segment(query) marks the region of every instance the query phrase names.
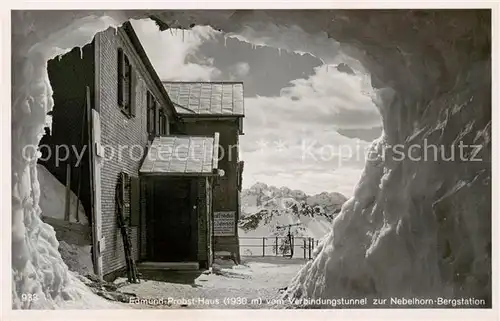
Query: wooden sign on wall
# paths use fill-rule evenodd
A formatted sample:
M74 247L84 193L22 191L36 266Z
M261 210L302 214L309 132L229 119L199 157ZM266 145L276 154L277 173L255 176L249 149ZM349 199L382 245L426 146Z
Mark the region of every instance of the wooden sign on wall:
M236 226L235 217L235 211L225 211L221 212L214 212L214 236L235 236L235 224Z

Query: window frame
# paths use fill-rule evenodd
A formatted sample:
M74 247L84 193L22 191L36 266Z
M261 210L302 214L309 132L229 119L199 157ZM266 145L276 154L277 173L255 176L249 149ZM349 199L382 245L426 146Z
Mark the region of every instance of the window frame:
M157 123L156 114L157 103L155 98L153 94L148 90L147 93L147 129L148 135L152 136L156 135L157 128L156 123Z
M161 136L166 134L165 121L165 114L163 109L161 108L159 108L159 135Z
M129 58L122 48L118 48L118 71L117 75L118 77L117 81L118 89L118 105L124 114L130 118L135 116L135 112L134 91L135 91L134 78L135 76L133 68Z

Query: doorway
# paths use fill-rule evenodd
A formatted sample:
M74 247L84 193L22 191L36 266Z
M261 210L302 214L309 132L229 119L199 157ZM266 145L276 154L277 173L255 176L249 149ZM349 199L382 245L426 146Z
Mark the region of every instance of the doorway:
M148 211L151 217L148 228L150 236L150 257L151 261L162 262L187 262L197 261L197 250L198 222L196 206L197 204L197 186L196 181L191 178L185 178L181 177L177 178L165 177L167 178L154 178L152 185L153 199L149 198L148 206L151 206Z

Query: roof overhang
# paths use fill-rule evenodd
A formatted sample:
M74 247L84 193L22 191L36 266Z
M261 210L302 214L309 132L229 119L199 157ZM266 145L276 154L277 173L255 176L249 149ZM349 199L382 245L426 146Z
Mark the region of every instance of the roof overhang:
M193 114L179 114L180 119L184 122L187 123L203 121L230 121L237 122L238 127L239 135L244 135L243 125L243 121L244 115L211 115L203 114L205 115Z
M219 133L215 133L214 137L204 136L172 135L156 137L151 145L139 171L140 176L180 176L205 177L220 176L220 170L218 169Z

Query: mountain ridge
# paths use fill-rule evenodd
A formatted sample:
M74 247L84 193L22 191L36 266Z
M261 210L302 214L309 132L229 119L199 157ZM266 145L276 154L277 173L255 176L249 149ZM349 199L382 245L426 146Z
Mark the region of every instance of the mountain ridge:
M259 182L257 182L249 188L243 189L241 194L242 206L242 214L239 221L240 234L265 237L268 236L281 236L286 230L278 227L290 224L300 224L291 233L297 236L303 236L319 238L329 231L332 220L340 211L342 206L347 200L345 196L337 192L324 192L312 195L308 195L300 190L293 190L287 187L278 187Z

